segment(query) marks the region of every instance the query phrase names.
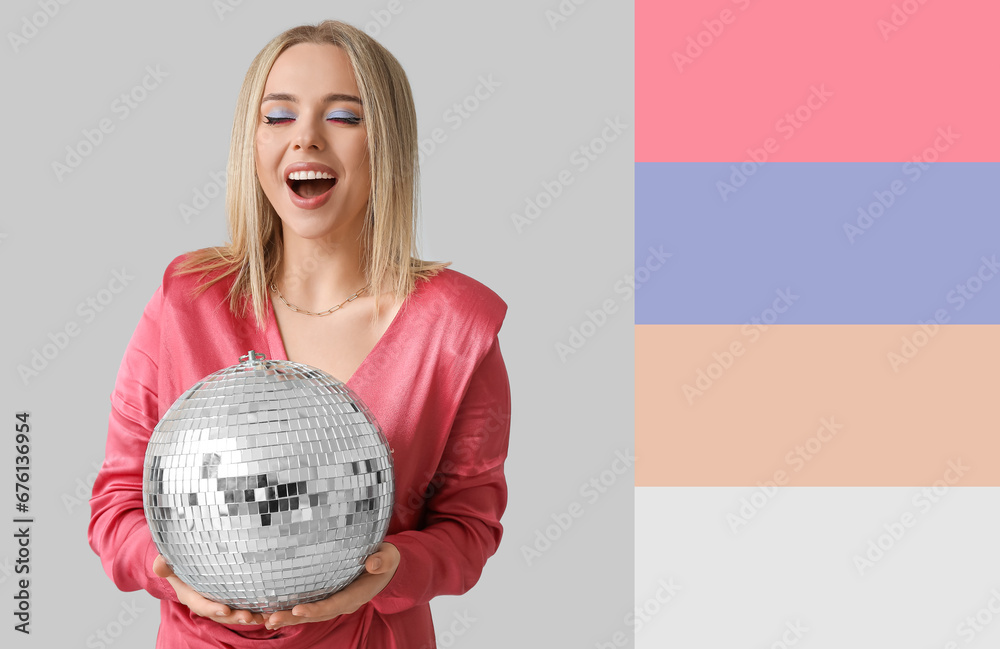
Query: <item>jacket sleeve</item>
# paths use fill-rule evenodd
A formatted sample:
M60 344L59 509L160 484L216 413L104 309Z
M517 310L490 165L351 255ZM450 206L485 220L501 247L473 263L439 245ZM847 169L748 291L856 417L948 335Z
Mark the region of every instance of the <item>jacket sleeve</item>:
M502 535L501 517L507 504L507 487L503 469L508 449L510 422L510 392L507 372L501 354L498 340L494 337L493 343L474 372L456 415L436 473L431 483L426 501L425 525L419 530L408 530L386 536L385 541L394 545L400 552L400 563L391 581L371 602L376 610L383 614L394 613L428 602L434 596L463 594L476 583L488 558L496 552Z
M164 300L162 284L145 308L139 323L126 349L112 394L105 459L94 485L91 500L91 517L88 532L89 543L100 558L105 571L122 591L146 590L156 598L178 601L175 592L167 581L153 574L151 566L158 553L144 515L142 497L143 467L146 447L153 429L158 422L158 358L160 346L160 326Z

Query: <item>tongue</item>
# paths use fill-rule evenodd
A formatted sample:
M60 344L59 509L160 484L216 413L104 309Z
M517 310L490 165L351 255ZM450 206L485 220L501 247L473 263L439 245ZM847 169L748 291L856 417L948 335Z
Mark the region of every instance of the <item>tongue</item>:
M318 196L326 192L334 186L336 180L330 179L316 179L312 180L304 180L294 181L292 184L293 191L300 196L308 198Z

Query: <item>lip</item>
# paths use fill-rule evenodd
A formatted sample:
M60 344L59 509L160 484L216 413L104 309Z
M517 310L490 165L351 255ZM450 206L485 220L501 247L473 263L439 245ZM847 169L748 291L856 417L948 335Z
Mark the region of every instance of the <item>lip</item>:
M293 204L303 209L316 209L326 204L330 199L334 190L339 182L339 176L333 169L326 165L314 162L298 162L291 164L284 169L283 176L289 197ZM314 197L304 198L293 192L288 178L291 173L300 171L310 171L323 172L334 176L335 181L333 186L324 193Z

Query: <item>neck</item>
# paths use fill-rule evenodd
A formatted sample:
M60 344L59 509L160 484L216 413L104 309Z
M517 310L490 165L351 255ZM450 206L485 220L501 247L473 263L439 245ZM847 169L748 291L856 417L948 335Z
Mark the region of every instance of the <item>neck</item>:
M361 246L359 240L305 239L293 236L284 238L282 260L276 274L276 284L286 300L308 310L321 311L346 299L366 285L366 281L361 263Z

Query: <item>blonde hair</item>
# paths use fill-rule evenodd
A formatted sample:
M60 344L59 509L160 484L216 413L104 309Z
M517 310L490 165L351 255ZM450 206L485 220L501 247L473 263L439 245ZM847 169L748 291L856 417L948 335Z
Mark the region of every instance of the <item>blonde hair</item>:
M419 201L419 160L416 115L411 90L404 70L392 54L363 31L343 22L328 20L318 24L293 27L271 40L255 57L245 77L236 105L227 171L226 208L231 243L192 252L178 266L176 274L203 273L193 295L198 295L218 281L236 274L229 295L230 310L238 317L244 317L249 302L261 330L267 321L267 292L282 258L281 221L263 191L256 174L255 145L259 109L270 68L282 52L299 43L332 44L344 50L349 57L364 108L371 179L368 209L362 231L362 269L375 300L373 323L377 322L380 295L387 292L400 301L412 292L418 279L427 280L451 263L424 261L417 257L416 226Z

